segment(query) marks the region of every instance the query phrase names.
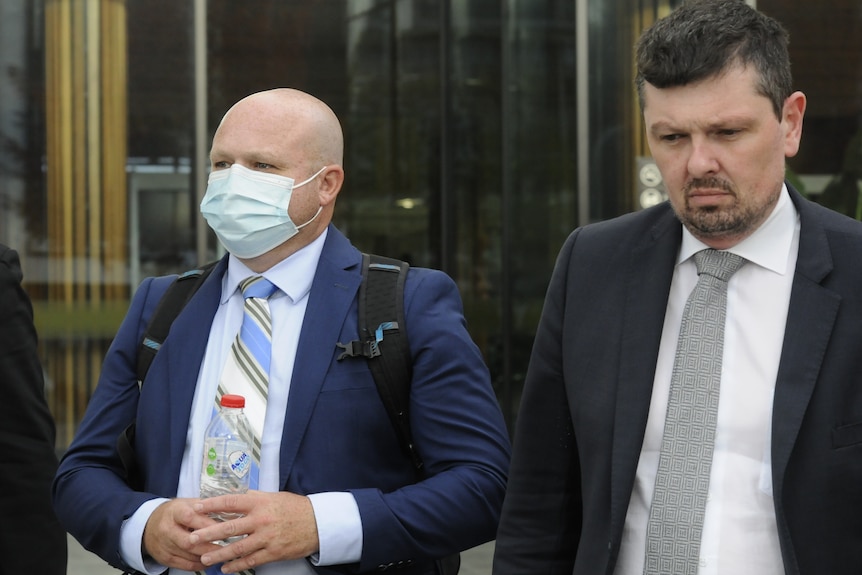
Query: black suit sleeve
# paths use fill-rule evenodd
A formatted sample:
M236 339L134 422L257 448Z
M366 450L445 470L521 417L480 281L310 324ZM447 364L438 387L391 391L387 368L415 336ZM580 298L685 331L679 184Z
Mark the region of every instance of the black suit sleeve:
M533 573L571 575L575 562L582 517L578 452L565 386L563 367L564 342L563 329L566 301L566 274L567 248L564 248L553 275L534 344L519 410L506 495L497 536L493 569L494 575L518 575Z
M33 321L32 305L21 285L22 274L17 253L0 244L0 394L0 451L3 455L3 471L0 475L0 514L9 526L0 537L0 556L3 562L2 572L65 575L67 559L66 535L53 513L50 500L51 484L57 465L55 450L55 426L44 396L43 374L37 353L37 337Z

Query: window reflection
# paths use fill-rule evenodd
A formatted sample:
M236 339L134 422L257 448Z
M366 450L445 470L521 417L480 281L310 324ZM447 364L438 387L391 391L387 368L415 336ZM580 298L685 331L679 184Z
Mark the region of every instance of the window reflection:
M485 355L504 411L512 424L547 283L559 247L578 222L602 220L639 208L640 193L661 183L650 164L632 84L632 44L641 30L680 2L676 0L609 2L594 0L266 0L206 0L205 38L195 37L193 3L159 0L89 3L70 0L2 0L0 12L0 241L20 251L27 289L34 302L44 364L61 448L69 442L97 379L101 361L137 283L146 275L179 272L217 255L216 239L207 231L203 251L195 243L199 223L195 186L209 166L196 164L222 115L237 99L260 89L292 85L327 101L342 120L346 137L346 180L334 221L361 249L447 270L461 290L470 330ZM802 1L757 0L758 8L781 20L789 30L796 85L810 97L802 149L789 163L788 177L817 201L862 219L862 14L856 0ZM207 84L203 102L194 100L194 45L204 44ZM200 105L208 111L200 126L195 118Z
M862 8L857 0L832 0L818 3L784 2L777 0L758 0L758 8L782 22L790 34L790 55L793 66L795 88L804 92L808 99L803 135L799 153L788 161L797 189L829 207L858 219L862 219L862 112Z

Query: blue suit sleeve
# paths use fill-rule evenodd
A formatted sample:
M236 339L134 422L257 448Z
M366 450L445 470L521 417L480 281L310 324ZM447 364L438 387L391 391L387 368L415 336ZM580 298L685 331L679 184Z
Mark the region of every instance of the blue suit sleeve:
M413 358L413 377L410 398L410 418L413 436L425 466L424 479L387 493L377 489L354 490L362 519L364 543L360 571L378 568L394 558L404 558L405 549L416 550L415 556L440 557L484 543L494 538L505 489L510 450L508 433L481 354L468 332L457 287L449 277L437 270L411 269L405 290L405 311L408 337Z

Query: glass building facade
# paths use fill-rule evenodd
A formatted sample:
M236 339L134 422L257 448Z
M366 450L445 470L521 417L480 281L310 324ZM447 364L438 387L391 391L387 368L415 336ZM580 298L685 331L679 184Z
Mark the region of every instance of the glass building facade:
M326 101L342 120L346 138L345 179L334 221L361 249L448 271L460 288L471 333L483 352L508 423L513 425L536 324L558 249L571 229L663 201L662 180L649 159L633 86L632 44L642 29L677 5L678 0L123 0L0 0L0 241L18 250L35 310L50 405L58 424L58 448L68 446L97 380L102 359L139 281L147 275L179 272L219 256L219 248L196 208L207 184L209 144L216 125L229 106L248 93L277 86L300 88ZM790 32L796 86L810 97L801 152L789 162L788 177L805 193L853 216L862 216L862 4L857 0L757 0L757 7L782 21Z

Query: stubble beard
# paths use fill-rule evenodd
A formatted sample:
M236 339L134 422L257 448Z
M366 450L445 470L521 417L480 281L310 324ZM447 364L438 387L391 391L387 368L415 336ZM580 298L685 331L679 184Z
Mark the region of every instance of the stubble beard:
M684 206L682 210L673 205L677 217L690 232L697 237L707 239L730 238L744 238L751 234L769 215L779 199L781 188L780 186L763 200L741 203L738 191L729 183L719 180L710 179L705 181L693 181L686 186ZM734 201L730 207L691 207L687 192L698 187L721 189L730 193ZM757 200L756 196L750 196Z

